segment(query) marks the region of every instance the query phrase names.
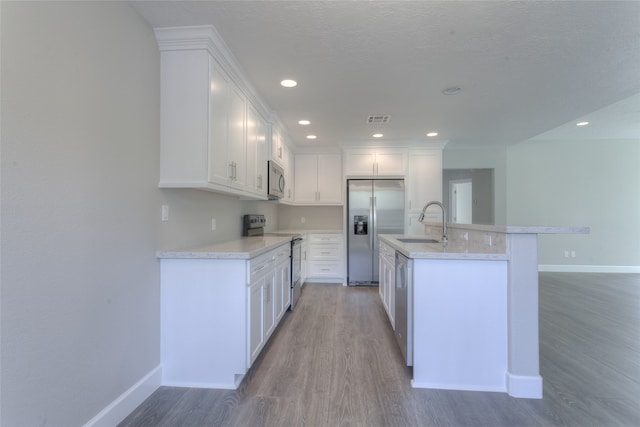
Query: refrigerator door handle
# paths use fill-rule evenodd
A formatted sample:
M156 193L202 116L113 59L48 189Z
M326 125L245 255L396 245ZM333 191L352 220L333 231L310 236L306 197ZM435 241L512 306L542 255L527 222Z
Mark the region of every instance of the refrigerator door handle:
M370 200L370 216L372 224L370 230L371 228L370 237L370 247L373 251L374 248L375 238L374 234L376 234L377 223L376 210L377 209L376 204L376 197L371 197Z
M371 249L372 247L372 239L371 237L373 233L374 228L373 207L373 197L369 197L369 224L368 224L370 232L369 231L368 248Z

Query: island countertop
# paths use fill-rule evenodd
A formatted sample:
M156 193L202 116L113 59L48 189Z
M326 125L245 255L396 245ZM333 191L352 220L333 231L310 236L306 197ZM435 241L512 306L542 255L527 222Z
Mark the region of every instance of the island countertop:
M476 245L470 241L451 241L447 243L409 243L400 241L399 239L416 238L422 238L426 236L412 235L379 235L379 239L407 257L413 259L454 259L459 260L463 259L472 260L506 260L509 258L503 245L499 245L495 244L491 246L483 245Z
M427 243L405 242L398 239L424 238L426 237L441 241L442 229L442 223L431 222L425 224L426 235L379 235L381 240L409 258L416 259L459 259L492 260L510 260L510 254L509 235L569 234L588 234L590 230L586 227L517 226L513 226L466 224L447 224L449 241L445 243Z

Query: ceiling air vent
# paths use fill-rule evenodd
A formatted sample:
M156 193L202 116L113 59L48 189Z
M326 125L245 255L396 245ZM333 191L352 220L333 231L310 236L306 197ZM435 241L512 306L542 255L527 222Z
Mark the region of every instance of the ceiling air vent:
M367 118L367 124L387 124L390 120L391 116L389 115L369 115Z

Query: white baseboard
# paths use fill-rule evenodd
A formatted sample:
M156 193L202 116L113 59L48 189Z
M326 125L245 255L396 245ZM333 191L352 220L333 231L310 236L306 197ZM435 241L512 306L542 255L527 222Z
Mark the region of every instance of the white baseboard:
M538 272L567 272L590 273L640 273L640 266L622 266L600 265L541 265L538 265Z
M510 396L518 398L525 398L542 399L543 395L543 380L541 376L524 376L511 374L507 372L506 377L507 392Z
M156 390L161 386L162 369L159 365L121 395L108 405L93 418L86 423L84 427L113 427L123 420Z

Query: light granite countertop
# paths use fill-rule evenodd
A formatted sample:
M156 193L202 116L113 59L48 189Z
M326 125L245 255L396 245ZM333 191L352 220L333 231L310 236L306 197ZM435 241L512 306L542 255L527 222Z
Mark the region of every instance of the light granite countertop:
M403 242L397 239L416 238L424 238L424 235L379 235L379 239L404 255L412 259L446 259L469 260L508 260L508 255L503 249L496 246L478 246L470 245L468 241L456 241L445 243L409 243Z
M332 229L281 229L283 230L268 231L270 232L265 231L265 234L277 235L278 234L297 234L301 235L312 234L342 234L344 230Z
M264 235L266 236L243 237L239 239L215 244L192 248L164 251L156 251L156 257L162 259L250 259L291 241L291 236L284 236Z
M266 232L264 236L242 237L238 239L214 244L190 248L171 250L156 251L156 257L162 259L250 259L286 243L291 241L292 235L301 234L330 234L337 233L341 234L342 230L317 229L319 230L298 230L289 229L285 230L278 230Z

